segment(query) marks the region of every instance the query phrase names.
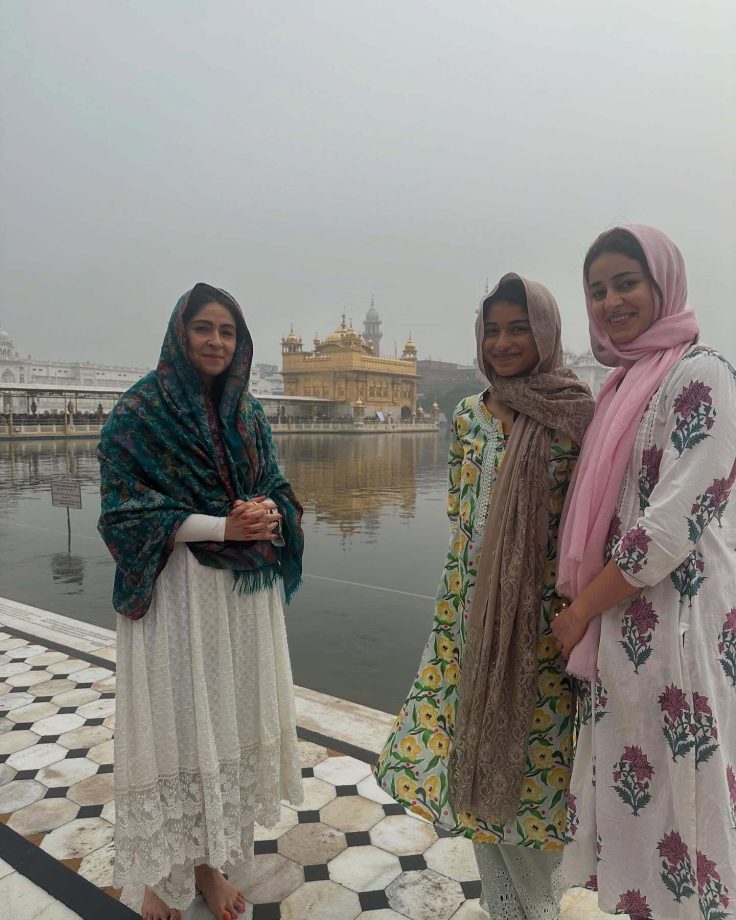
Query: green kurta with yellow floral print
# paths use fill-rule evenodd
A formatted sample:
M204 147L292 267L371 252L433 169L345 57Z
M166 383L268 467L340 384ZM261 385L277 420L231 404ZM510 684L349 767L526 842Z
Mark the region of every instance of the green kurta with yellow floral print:
M448 510L451 532L448 555L436 597L433 629L407 699L398 716L374 771L381 787L405 807L457 834L462 834L480 842L516 844L543 850L559 850L563 846L566 822L566 794L570 781L572 689L548 626L556 603L555 584L557 530L565 496L577 456L577 448L566 438L553 433L549 465L551 500L549 515L549 540L539 624L538 657L539 686L529 737L526 769L516 819L504 825L490 825L468 813L456 814L448 802L448 761L454 730L466 626L496 476L505 451L506 440L500 423L489 413L481 394L464 399L453 414L453 437L450 449Z

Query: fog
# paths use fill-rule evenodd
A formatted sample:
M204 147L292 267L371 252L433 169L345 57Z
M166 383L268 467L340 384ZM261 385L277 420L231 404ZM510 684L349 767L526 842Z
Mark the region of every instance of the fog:
M24 355L148 366L156 361L168 316L179 294L200 279L227 288L241 302L256 343L256 361L279 361L281 337L292 323L308 344L336 328L344 311L359 326L373 298L383 321L385 353L414 335L421 357L472 361L474 311L486 285L512 269L549 285L562 308L566 346L579 351L589 346L580 273L586 247L600 230L620 221L658 225L678 243L687 262L692 303L700 314L704 338L736 360L734 225L736 143L735 6L727 0L630 2L422 0L326 0L282 3L82 0L3 0L2 9L0 187L2 193L0 322Z

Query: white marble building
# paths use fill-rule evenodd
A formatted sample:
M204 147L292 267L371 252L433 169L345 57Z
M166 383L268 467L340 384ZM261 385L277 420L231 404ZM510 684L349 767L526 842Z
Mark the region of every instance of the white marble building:
M76 387L82 386L127 389L150 369L78 361L74 362L43 359L29 355L23 356L17 351L9 334L0 325L0 384L32 384L62 386L66 384ZM57 398L42 398L37 405L39 415L46 411L53 412L62 409L61 399ZM16 396L13 400L13 411L18 412L27 412L29 399ZM10 408L10 397L3 397L1 409L6 413ZM97 408L90 403L83 411Z

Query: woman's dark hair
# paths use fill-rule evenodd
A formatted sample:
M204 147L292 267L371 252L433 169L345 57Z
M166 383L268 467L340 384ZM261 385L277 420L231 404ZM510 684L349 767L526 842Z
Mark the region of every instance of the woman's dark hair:
M513 278L502 283L499 287L497 291L484 301L483 306L484 319L491 306L495 303L501 301L505 301L521 307L526 313L528 310L528 306L525 287L521 280Z
M199 282L195 285L190 294L188 302L183 315L183 319L185 326L194 319L197 314L208 303L215 302L228 309L234 319L239 340L242 333L243 319L230 297L223 292L207 284Z
M626 256L638 262L661 302L662 298L662 292L652 274L647 261L646 255L640 243L632 233L622 228L614 228L599 235L588 250L584 262L584 278L587 285L592 263L600 256L606 253L614 253Z
M225 293L207 284L199 282L195 285L190 294L183 316L185 326L194 319L201 309L209 303L215 302L226 308L232 316L236 326L237 343L241 341L245 328L242 315L232 299ZM229 367L214 379L211 397L216 406L218 407L228 378Z

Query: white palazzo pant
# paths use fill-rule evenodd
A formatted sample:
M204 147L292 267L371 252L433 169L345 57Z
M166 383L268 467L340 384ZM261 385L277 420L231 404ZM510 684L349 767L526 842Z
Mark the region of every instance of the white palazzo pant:
M489 914L492 920L557 920L564 886L559 869L562 857L562 852L532 850L528 847L503 844L475 843L474 850L482 883L481 905Z
M279 821L281 799L297 804L303 799L296 735L294 692L279 588L242 595L233 590L233 573L200 565L185 544L178 544L156 583L152 606L140 621L119 618L117 634L117 699L114 779L116 812L114 885L123 888L122 901L139 911L147 884L170 906L184 911L194 898L194 867L202 863L240 875L252 862L254 822L270 827Z

